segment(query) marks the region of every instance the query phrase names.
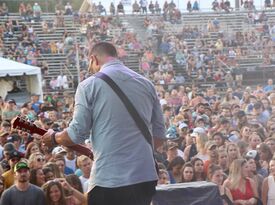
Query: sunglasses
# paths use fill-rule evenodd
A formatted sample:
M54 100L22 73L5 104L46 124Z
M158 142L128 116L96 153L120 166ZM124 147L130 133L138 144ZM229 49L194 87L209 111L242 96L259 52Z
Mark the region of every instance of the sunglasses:
M44 162L46 160L43 158L37 158L37 160L36 158L37 162Z

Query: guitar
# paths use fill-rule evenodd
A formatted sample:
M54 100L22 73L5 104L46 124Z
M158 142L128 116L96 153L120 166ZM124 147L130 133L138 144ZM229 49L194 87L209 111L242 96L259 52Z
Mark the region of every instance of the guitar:
M34 124L19 116L17 116L15 120L13 120L12 124L12 128L21 130L30 134L38 134L42 136L48 131L38 127ZM93 155L92 151L88 148L82 145L76 144L67 147L81 154L82 155L88 156L89 158L93 159Z

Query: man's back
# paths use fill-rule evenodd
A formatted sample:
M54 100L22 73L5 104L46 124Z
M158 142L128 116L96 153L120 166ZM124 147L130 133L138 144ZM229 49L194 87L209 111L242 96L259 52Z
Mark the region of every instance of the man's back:
M20 191L15 185L4 191L4 193L3 193L0 201L0 205L25 205L45 205L46 203L45 197L43 191L38 187L34 185L30 184L29 188L25 191Z
M104 187L117 187L149 181L153 181L157 179L157 175L155 171L154 162L151 148L137 127L134 121L119 98L103 80L92 77L81 83L76 94L76 109L83 109L80 107L87 107L83 110L84 118L88 121L76 123L75 118L72 123L79 126L81 130L87 130L87 127L92 127L92 142L95 158L95 162L92 169L92 185L96 185ZM127 96L133 104L149 128L152 132L153 136L165 137L163 118L158 98L153 86L150 82L140 75L125 67L118 61L112 61L104 65L101 71L113 79ZM79 142L73 131L74 127L70 126L68 132L73 141ZM77 133L84 137L90 133Z

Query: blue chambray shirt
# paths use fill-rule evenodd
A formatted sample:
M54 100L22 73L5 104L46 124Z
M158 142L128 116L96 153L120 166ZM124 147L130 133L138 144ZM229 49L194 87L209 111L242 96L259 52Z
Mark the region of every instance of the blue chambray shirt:
M67 130L69 136L74 143L81 143L90 136L90 132L92 132L91 142L94 155L94 161L90 177L90 189L96 186L111 188L125 186L148 181L152 181L157 179L153 157L151 148L138 128L122 102L112 89L102 80L92 76L80 83L77 89L75 99L75 109L73 119ZM113 79L128 97L146 123L154 137L165 138L165 128L163 115L157 94L152 83L142 76L126 67L119 60L112 60L101 67L101 71Z

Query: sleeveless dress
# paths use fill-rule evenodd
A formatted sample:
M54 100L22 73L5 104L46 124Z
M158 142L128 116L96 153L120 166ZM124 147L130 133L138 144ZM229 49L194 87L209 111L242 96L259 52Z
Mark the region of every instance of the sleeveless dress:
M245 190L244 194L239 188L237 189L230 189L231 195L232 193L233 201L238 200L249 200L249 199L254 197L254 195L251 183L250 183L249 179L246 179L245 186Z
M275 205L275 184L274 177L272 176L268 176L268 192L267 197L268 195L267 205Z

